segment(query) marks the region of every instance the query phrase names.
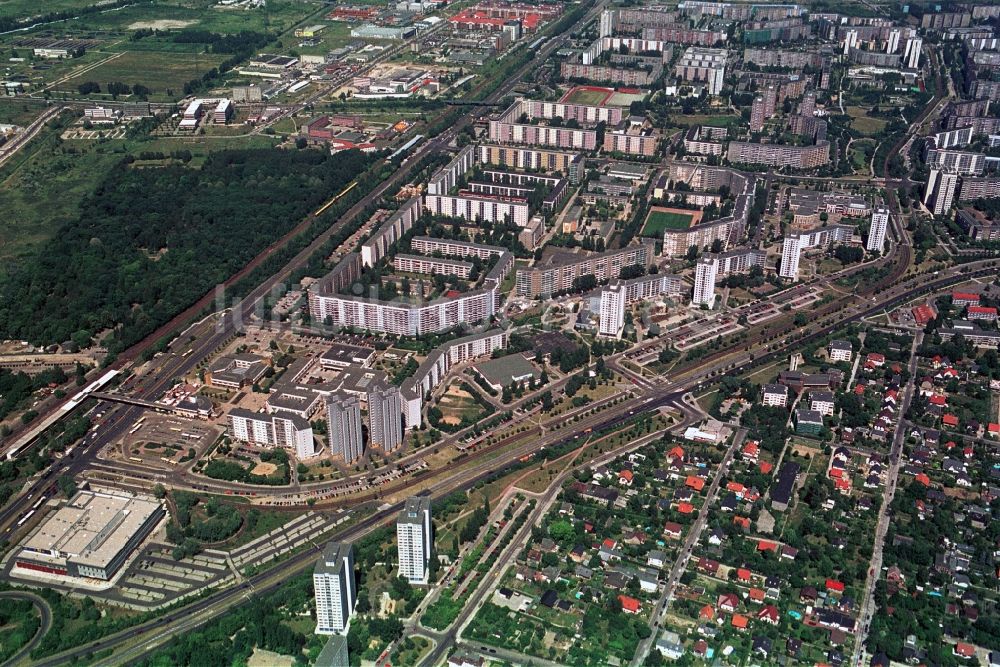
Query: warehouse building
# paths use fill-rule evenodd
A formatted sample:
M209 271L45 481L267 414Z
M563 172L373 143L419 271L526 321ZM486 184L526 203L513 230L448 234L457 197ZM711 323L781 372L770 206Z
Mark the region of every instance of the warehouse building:
M63 507L41 524L37 531L24 543L16 558L16 567L51 575L89 578L107 581L114 577L131 555L165 515L163 505L154 498L115 492L80 491Z

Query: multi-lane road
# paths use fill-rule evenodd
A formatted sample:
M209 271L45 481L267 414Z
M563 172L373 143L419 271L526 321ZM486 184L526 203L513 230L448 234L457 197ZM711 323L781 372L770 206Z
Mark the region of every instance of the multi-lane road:
M886 180L897 240L890 255L882 261L893 268L883 280L860 291L862 296L853 307L827 310L794 342L786 338L767 346L766 332L759 330L737 346L709 356L665 382L638 384L635 396L579 422L578 429L614 426L626 416L670 406L691 414L682 397L725 371L741 372L784 356L791 349L867 316L906 302L923 293L996 272L995 261L972 262L964 268L954 267L934 276L899 282L910 265L911 252L898 216L899 208L890 182ZM417 148L413 159L353 205L346 213L285 265L223 314L200 322L175 341L168 352L155 360L132 395L152 401L169 388L175 378L187 374L229 340L245 322L250 322L264 298L305 264L312 254L388 191L406 180L421 157L446 149L457 134L481 117L482 109L473 108L446 131ZM116 650L109 663L119 664L138 659L177 633L190 631L250 595L274 590L289 576L310 566L317 555L307 550L292 557L279 570L262 573L233 588L214 593L174 613L43 661L44 665L60 664L94 651ZM101 403L95 409L106 414L97 434L89 434L75 456L54 463L48 476L35 480L19 499L0 512L0 528L9 526L58 474L78 475L91 467L97 450L120 439L141 414L142 408ZM487 460L473 452L434 490L437 497L467 488L502 469L530 450L572 441L575 432L539 430L504 443L498 457ZM548 40L535 56L484 100L493 104L509 93L515 84L563 45L569 34L600 11L606 3L600 2L573 28ZM342 532L337 539L354 540L394 517L400 506L391 504ZM215 293L206 296L142 343L144 347L179 328L212 304ZM315 219L309 218L226 283L230 287L278 251ZM442 637L433 655L454 643L461 621ZM657 605L655 619L669 603L674 577ZM143 347L137 346L124 355L117 366L123 368L136 358ZM425 477L415 476L400 481L402 488ZM870 603L866 594L864 618L870 618ZM636 659L640 662L649 648L648 641ZM937 105L932 103L920 119L925 119ZM902 141L890 151L890 157L899 151ZM624 355L615 355L610 363L617 363ZM558 492L557 483L546 494ZM472 612L463 611L463 623Z

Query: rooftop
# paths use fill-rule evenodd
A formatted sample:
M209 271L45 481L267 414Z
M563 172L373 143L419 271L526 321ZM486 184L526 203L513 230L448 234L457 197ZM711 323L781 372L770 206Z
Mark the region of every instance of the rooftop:
M494 386L507 386L516 381L538 377L539 373L523 354L513 354L486 361L475 366L478 373Z
M106 567L151 516L163 508L159 502L149 497L80 491L73 498L40 526L37 532L24 543L25 550L60 558L71 558L77 563L101 568Z
M415 496L407 499L402 510L397 520L397 524L406 524L423 525L424 519L424 512L429 513L431 509L431 499L427 496Z

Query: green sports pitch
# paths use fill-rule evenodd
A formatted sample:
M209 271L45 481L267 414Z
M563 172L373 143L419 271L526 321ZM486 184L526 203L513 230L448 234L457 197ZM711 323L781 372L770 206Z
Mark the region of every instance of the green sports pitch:
M642 236L649 237L658 237L663 235L664 231L668 230L685 229L691 226L694 216L692 213L679 213L671 211L651 210L647 217L642 230Z

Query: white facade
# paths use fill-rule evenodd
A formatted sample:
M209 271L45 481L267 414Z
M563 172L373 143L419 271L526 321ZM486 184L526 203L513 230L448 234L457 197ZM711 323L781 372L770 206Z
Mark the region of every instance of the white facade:
M357 398L352 396L335 395L330 397L327 403L327 412L328 434L332 454L341 454L347 464L352 464L363 454L364 448L362 437L360 406Z
M784 240L782 248L781 263L779 272L779 276L793 280L798 280L799 260L802 245L800 236L796 234L789 234Z
M472 221L482 220L492 222L502 222L509 219L520 227L526 226L530 216L529 203L525 200L511 198L491 197L460 193L458 196L428 194L425 199L426 208L433 214L451 217L457 217Z
M958 174L940 169L931 169L929 175L924 198L924 202L934 215L942 215L951 209L958 183Z
M884 248L884 244L889 221L889 211L884 208L878 208L872 215L871 224L866 247L867 251L882 253Z
M297 458L303 459L316 455L315 443L311 426L307 420L293 414L279 414L257 413L242 409L233 409L228 416L229 433L233 439L264 447L281 447L293 450Z
M499 297L499 283L486 281L484 289L467 292L454 299L438 299L424 305L413 305L402 302L391 302L337 294L326 295L310 293L311 311L317 314L319 321L329 319L332 325L393 334L417 336L447 330L464 323L473 324L487 319L496 313Z
M330 543L324 550L320 560L315 567L313 576L317 623L315 633L323 635L343 634L347 629L357 599L353 546L345 543Z
M922 45L922 39L918 37L914 37L907 40L903 59L908 69L916 69L919 67Z
M422 423L422 398L443 380L452 366L459 363L491 354L494 350L506 347L508 340L507 331L493 330L480 334L476 334L451 341L432 351L420 365L414 375L404 381L401 390L403 395L405 424L407 430L417 429Z
M830 360L835 362L840 361L851 361L853 353L851 344L846 341L831 341L828 347L828 355Z
M764 385L762 400L763 405L767 406L786 407L788 396L788 388L783 385Z
M379 227L361 247L361 257L363 265L371 267L375 265L399 239L405 232L412 228L414 222L420 217L422 210L422 199L418 196L412 198L406 202Z
M696 266L694 289L691 303L698 306L705 305L712 309L715 298L715 287L719 266L719 259L713 255L707 255L700 258Z
M624 288L618 283L604 288L601 293L599 334L607 336L618 336L624 327L624 321L626 297Z
M901 34L899 30L892 30L889 35L887 42L887 53L891 54L895 53L899 46Z
M472 168L475 162L475 146L470 144L463 148L451 162L435 171L428 183L427 190L428 194L445 195L458 184L464 174Z
M369 418L369 441L371 445L381 447L385 452L390 452L401 446L403 429L402 422L402 398L398 387L376 387L367 394Z
M408 498L397 520L398 574L412 584L427 584L429 576L428 568L432 544L432 534L430 498L426 496Z

